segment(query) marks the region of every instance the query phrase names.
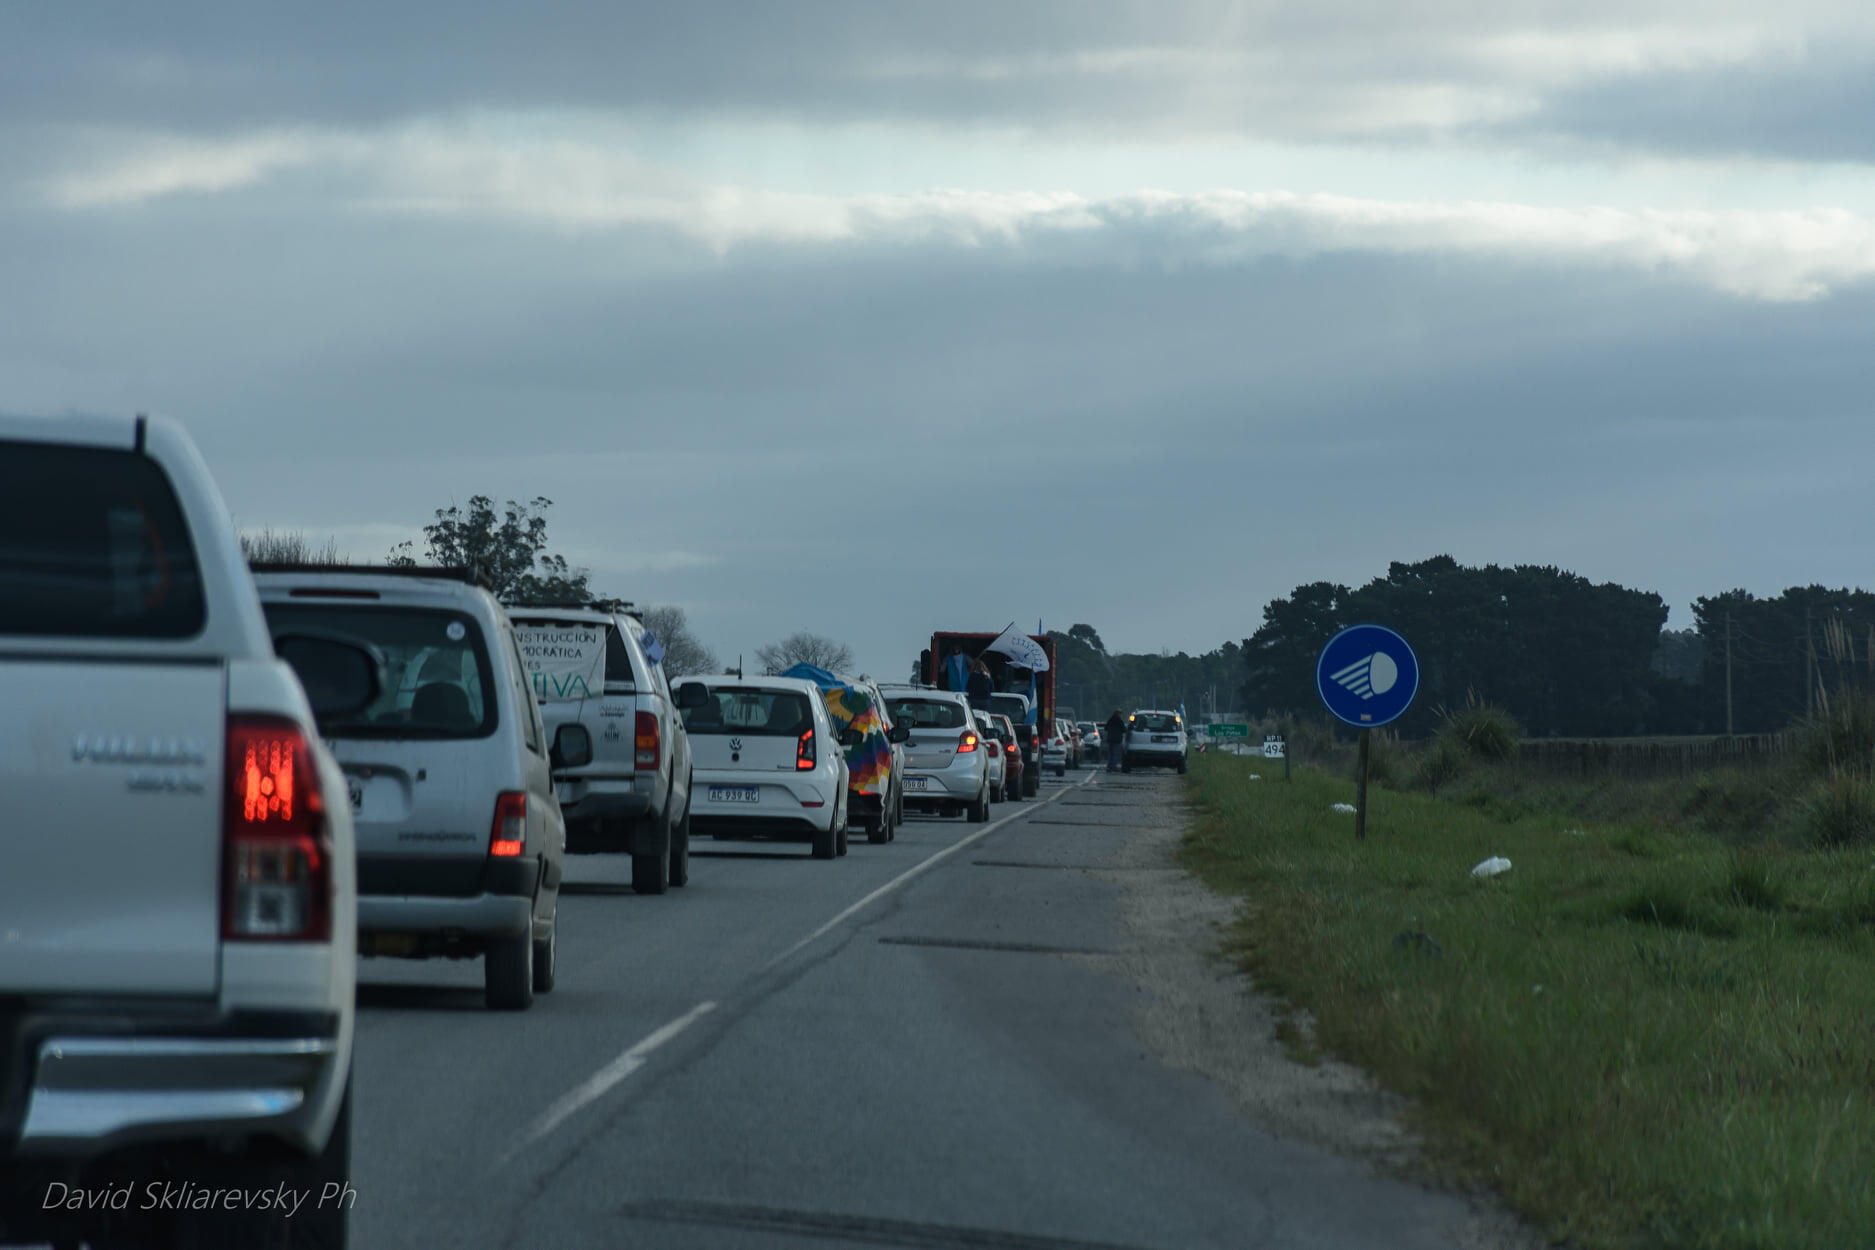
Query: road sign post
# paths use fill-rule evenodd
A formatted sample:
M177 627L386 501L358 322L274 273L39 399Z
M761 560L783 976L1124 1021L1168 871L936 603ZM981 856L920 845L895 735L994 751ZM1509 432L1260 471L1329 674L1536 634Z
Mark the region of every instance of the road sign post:
M1316 679L1319 696L1333 715L1360 730L1357 771L1356 840L1365 839L1371 730L1393 722L1407 710L1418 690L1419 668L1415 654L1400 634L1380 625L1355 625L1341 631L1324 647L1318 659Z

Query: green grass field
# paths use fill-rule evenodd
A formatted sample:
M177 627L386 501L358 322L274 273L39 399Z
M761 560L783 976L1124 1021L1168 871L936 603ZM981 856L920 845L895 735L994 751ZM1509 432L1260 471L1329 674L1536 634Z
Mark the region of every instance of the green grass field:
M1316 1043L1413 1098L1434 1166L1463 1181L1490 1183L1556 1238L1588 1247L1875 1247L1875 851L1738 846L1691 829L1655 828L1640 820L1598 824L1524 804L1482 806L1376 788L1370 791L1369 840L1355 843L1352 817L1329 809L1354 798L1352 782L1304 767L1289 785L1263 760L1194 755L1189 783L1198 810L1182 858L1215 889L1246 899L1228 949L1264 988L1313 1014ZM1493 854L1511 859L1511 873L1475 881L1471 866Z

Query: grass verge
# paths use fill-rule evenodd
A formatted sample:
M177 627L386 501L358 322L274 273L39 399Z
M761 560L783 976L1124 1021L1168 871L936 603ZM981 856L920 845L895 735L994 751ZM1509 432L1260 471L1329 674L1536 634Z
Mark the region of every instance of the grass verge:
M1804 851L1773 845L1741 849L1691 830L1594 823L1554 812L1489 809L1418 794L1370 789L1369 840L1355 844L1352 818L1330 808L1353 799L1352 782L1303 767L1292 782L1248 780L1261 761L1194 755L1189 780L1198 810L1181 859L1214 889L1247 899L1229 948L1262 987L1312 1014L1316 1042L1412 1098L1434 1161L1464 1181L1488 1181L1553 1235L1583 1247L1838 1247L1875 1245L1875 1114L1875 1054L1868 1023L1875 1018L1875 862L1867 848ZM1507 856L1515 867L1499 878L1473 880L1470 867L1493 854Z

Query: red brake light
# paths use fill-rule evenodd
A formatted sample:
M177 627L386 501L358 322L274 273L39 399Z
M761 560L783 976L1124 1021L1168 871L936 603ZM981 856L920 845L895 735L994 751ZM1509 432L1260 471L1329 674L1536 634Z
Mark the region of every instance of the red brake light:
M518 792L502 792L497 798L488 854L495 857L516 857L522 854L525 842L526 808L526 793Z
M331 882L330 843L315 766L307 739L296 723L280 718L254 716L231 719L228 725L223 818L223 879L222 937L231 940L327 941L330 937Z
M660 725L654 713L639 711L635 718L635 765L637 770L656 770L660 763Z
M810 771L816 767L817 757L815 730L809 728L801 733L797 749L797 762L796 766L798 771Z
M1013 742L1005 746L1005 754L1010 757L1017 757L1019 753L1017 747Z
M976 733L966 730L961 736L957 750L958 754L974 752L978 746L979 739Z

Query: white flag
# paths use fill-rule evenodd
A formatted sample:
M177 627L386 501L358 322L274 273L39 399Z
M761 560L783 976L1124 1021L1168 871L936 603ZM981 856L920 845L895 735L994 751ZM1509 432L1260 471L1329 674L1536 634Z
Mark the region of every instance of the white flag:
M1040 645L1030 638L1016 631L1013 624L984 649L999 653L1009 657L1017 665L1035 671L1046 671L1050 666L1048 659Z

